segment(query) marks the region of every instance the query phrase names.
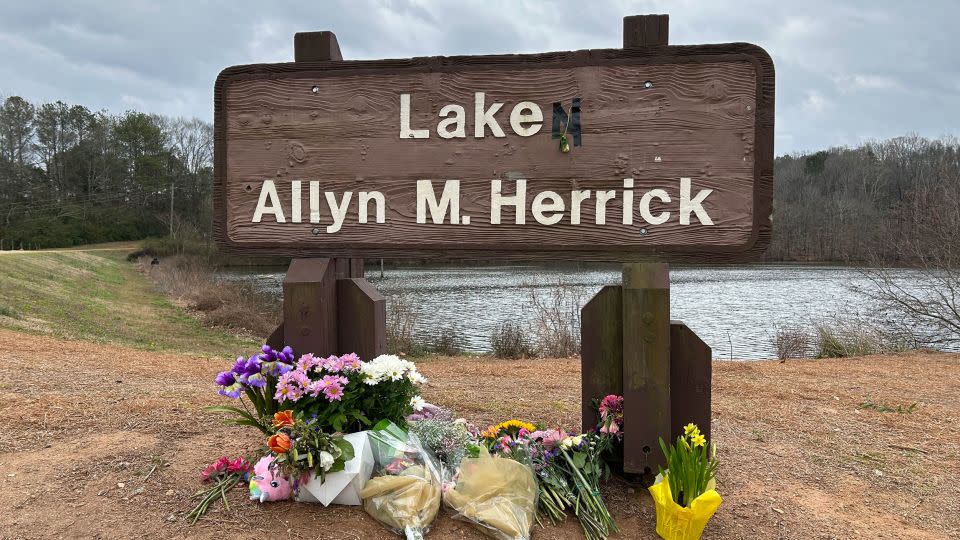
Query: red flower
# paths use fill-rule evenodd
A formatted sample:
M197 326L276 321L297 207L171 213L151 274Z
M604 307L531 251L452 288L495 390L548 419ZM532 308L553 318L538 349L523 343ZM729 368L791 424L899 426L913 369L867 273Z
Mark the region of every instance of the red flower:
M202 481L206 482L212 478L228 471L228 469L230 462L229 458L223 456L206 467L200 474Z
M250 472L251 468L250 463L246 461L243 457L239 457L234 460L229 462L227 466L227 472L232 474L233 473L245 473Z

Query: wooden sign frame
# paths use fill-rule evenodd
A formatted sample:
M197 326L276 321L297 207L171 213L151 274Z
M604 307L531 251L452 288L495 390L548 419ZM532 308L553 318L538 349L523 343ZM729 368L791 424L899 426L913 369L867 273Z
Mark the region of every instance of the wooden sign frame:
M224 69L215 83L214 238L222 250L233 254L302 257L362 257L455 259L474 258L508 260L555 260L634 261L667 260L674 262L730 262L754 260L765 250L770 238L772 203L774 108L774 67L769 55L761 48L749 43L685 46L659 46L521 55L434 57L393 60L347 61L317 61L239 66ZM231 238L228 228L227 171L228 142L227 132L226 89L233 82L265 79L310 78L320 81L325 77L368 74L461 72L466 70L501 69L533 66L567 68L601 65L645 65L688 64L745 61L753 65L756 75L756 107L752 151L754 164L753 181L752 228L747 242L736 246L696 243L641 249L584 243L573 249L543 248L540 242L508 246L493 244L479 248L473 247L463 248L412 241L408 244L370 245L359 246L354 243L279 243L275 241L238 242ZM410 142L397 140L397 145Z

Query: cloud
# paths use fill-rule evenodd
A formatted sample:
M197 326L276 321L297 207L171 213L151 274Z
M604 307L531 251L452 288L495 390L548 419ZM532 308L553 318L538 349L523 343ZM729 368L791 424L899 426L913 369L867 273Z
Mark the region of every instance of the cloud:
M956 55L960 42L952 22L960 18L960 1L936 0L921 3L873 2L842 3L829 0L617 0L589 2L516 0L461 0L456 2L417 0L347 0L316 2L229 0L194 2L184 0L156 3L127 0L104 0L92 3L32 0L0 3L0 90L36 101L62 100L117 112L133 107L148 112L212 119L212 90L215 77L226 66L251 63L292 61L294 32L327 29L335 31L346 59L404 58L414 56L513 53L620 47L623 15L642 13L669 13L671 17L670 43L687 44L744 41L762 45L774 59L777 74L776 151L780 153L856 144L863 138L883 138L911 132L929 136L960 135L960 65Z

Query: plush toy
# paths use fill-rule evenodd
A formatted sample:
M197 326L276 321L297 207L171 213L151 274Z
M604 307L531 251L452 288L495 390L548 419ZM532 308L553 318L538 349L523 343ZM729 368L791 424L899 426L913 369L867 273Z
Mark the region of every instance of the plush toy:
M290 498L294 490L294 485L289 479L281 475L269 467L273 460L272 456L265 456L258 461L254 467L254 473L249 482L250 498L259 502L278 501L286 500Z

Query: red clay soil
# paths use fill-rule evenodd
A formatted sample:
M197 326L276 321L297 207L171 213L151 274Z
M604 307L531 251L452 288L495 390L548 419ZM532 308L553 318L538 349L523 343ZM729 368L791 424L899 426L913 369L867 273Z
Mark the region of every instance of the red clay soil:
M213 391L212 377L231 362L229 358L203 358L145 352L121 347L61 340L0 330L0 441L5 450L0 456L2 538L136 538L145 537L365 539L397 538L358 508L288 503L257 504L247 500L245 489L231 492L229 511L217 506L194 527L182 519L191 506L190 495L201 487L197 473L217 456L250 453L260 445L259 435L248 428L222 427L218 416L203 411L204 406L223 402ZM960 355L913 353L840 360L777 362L716 362L714 370L714 435L722 462L717 487L725 499L703 538L960 538L960 391ZM424 393L429 401L450 407L480 425L513 417L572 427L579 423L579 366L577 360L502 360L467 358L442 358L421 362L421 369L431 380ZM653 505L647 492L614 481L603 492L622 530L621 538L655 538ZM469 526L442 514L435 522L432 538L483 538ZM534 538L581 538L576 522L572 518L562 528L534 529Z

